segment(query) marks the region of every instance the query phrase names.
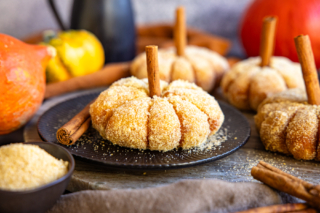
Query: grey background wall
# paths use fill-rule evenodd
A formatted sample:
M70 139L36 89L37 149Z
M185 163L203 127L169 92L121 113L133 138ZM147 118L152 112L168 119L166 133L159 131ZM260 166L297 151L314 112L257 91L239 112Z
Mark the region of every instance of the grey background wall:
M161 22L166 22L170 23L174 18L174 11L177 6L184 5L186 9L188 26L196 27L205 31L231 39L233 44L230 55L242 56L244 54L238 39L238 28L241 17L246 7L252 0L164 0L132 0L134 11L136 24L141 24ZM0 32L11 35L18 38L22 38L32 33L38 32L45 29L57 29L58 27L47 3L47 0L0 0ZM70 12L73 0L56 0L57 6L65 23L69 23Z

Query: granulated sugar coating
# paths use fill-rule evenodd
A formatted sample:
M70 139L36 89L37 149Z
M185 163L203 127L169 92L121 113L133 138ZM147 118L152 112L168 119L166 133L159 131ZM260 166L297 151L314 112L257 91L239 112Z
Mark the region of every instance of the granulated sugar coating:
M184 149L188 149L199 146L204 143L209 135L212 135L218 131L224 120L224 116L220 107L215 98L192 83L179 80L168 84L164 81L160 81L161 93L160 97L148 97L149 91L147 79L140 80L136 78L132 77L119 80L109 88L100 94L96 101L90 107L90 112L93 127L98 131L103 138L108 140L115 144L126 147L140 149L146 149L163 151L167 151L180 147Z
M58 160L36 145L16 144L11 144L0 147L0 189L5 190L19 191L24 190L28 190L36 188L49 183L58 179L65 175L68 171L68 163L62 160Z
M200 110L195 106L189 102L182 100L179 96L176 96L169 98L169 101L173 106L180 121L181 125L181 130L182 138L181 136L180 146L185 149L189 149L193 147L197 147L204 143L208 136L210 131L208 121L208 117Z
M171 82L168 86L163 89L163 93L164 93L169 90L180 89L190 89L194 90L203 91L202 89L194 84L185 84L185 81L180 80L176 80L176 81Z
M115 144L122 146L135 148L142 149L146 149L148 145L147 136L148 136L147 131L148 114L149 114L148 110L151 104L151 98L147 97L148 98L143 98L134 100L127 103L113 110L113 114L109 120L106 127L106 139L110 140Z
M181 139L181 134L180 130L181 126L177 114L176 114L173 106L165 99L154 97L154 102L150 109L150 118L148 127L149 127L148 131L148 135L149 146L150 150L165 150L165 148L170 150L178 146Z
M254 118L262 141L266 149L274 152L278 152L293 156L297 160L320 160L320 144L318 144L320 110L319 106L307 104L305 92L302 90L294 89L293 91L289 90L268 98L260 106L257 114ZM298 92L295 94L292 92Z
M203 112L208 116L208 122L210 126L210 135L212 135L216 133L221 125L224 119L224 116L222 112L216 109L220 108L219 107L218 103L208 94L198 90L193 90L186 88L171 88L171 89L164 93L163 96L166 97L172 97L177 96L181 98L183 100L190 102ZM175 82L171 83L174 84Z
M113 86L107 90L106 90L100 94L95 104L91 105L90 110L92 121L93 126L102 134L102 136L106 138L105 132L106 122L109 120L113 113L114 109L120 106L129 101L139 98L144 98L148 97L147 92L143 89L140 90L134 87L140 87L135 83L133 87L121 86ZM118 83L119 84L122 82Z

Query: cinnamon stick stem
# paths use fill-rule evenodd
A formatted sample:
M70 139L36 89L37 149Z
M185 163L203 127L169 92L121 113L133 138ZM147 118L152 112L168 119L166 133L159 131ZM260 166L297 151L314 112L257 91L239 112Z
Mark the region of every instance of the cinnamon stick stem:
M286 213L317 213L318 211L317 210L312 208L309 208L307 209L300 210L296 211L292 211Z
M302 70L308 97L308 100L309 104L316 105L320 105L320 91L318 77L314 59L314 57L312 49L310 40L308 35L300 35L294 38L296 48L298 55L299 61L301 65Z
M289 194L304 200L309 204L315 208L320 209L320 193L319 186L315 186L302 180L292 176L280 170L280 172L275 168L268 164L264 162L260 162L257 166L253 167L251 171L251 175L256 179L264 183L269 186L274 188L278 190Z
M154 95L159 96L161 95L160 84L160 80L158 62L158 47L153 45L149 45L151 46L146 46L146 50L147 64L148 80L149 84L149 93L150 97L153 97Z
M264 207L256 208L238 212L239 213L280 213L292 211L297 211L304 210L308 208L308 205L301 203L296 203L292 204L288 204L276 205Z
M95 101L93 100L82 110L69 121L60 128L58 130L56 134L56 137L58 141L62 144L66 145L70 145L74 144L89 127L91 123L91 119L89 111L90 107L90 105Z
M174 33L174 38L177 54L179 56L183 56L184 54L186 43L186 24L185 11L184 7L178 7L176 11L176 19Z
M78 90L85 89L95 88L109 85L115 81L130 75L129 67L130 69L130 62L123 62L121 63L113 63L107 65L99 71L85 76L75 77L65 81L53 83L46 85L45 99L49 98L66 93Z
M260 65L261 67L268 66L269 66L271 57L272 57L274 49L274 44L275 32L277 19L278 18L270 16L272 17L268 17L264 18L263 23L261 36L260 49L261 64Z

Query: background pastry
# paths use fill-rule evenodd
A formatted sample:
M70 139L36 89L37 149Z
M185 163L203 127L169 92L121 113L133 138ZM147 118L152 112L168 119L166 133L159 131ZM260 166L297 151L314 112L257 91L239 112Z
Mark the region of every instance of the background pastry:
M177 9L177 13L175 29L175 44L176 48L170 48L159 50L159 69L160 79L169 82L180 79L195 83L206 91L209 91L213 89L215 84L219 83L224 73L229 69L229 65L226 59L217 53L206 48L194 46L186 46L186 30L185 23L184 8L181 7ZM147 76L146 58L145 53L142 53L133 60L130 70L132 75L140 79L148 77Z
M226 73L222 80L221 85L223 93L230 103L236 107L243 110L257 110L259 105L268 95L283 91L292 88L304 88L303 80L300 65L289 60L289 59L282 57L271 57L273 49L273 43L276 20L274 17L269 17L264 20L261 45L260 57L249 58L249 59L236 63L229 72Z
M298 89L287 90L268 98L259 106L258 113L255 117L255 121L262 141L266 149L274 152L278 152L290 155L297 159L310 160L320 160L320 149L318 135L319 135L320 103L320 92L318 79L309 38L306 36L298 36L295 39L300 61L302 65L304 78L305 80L308 97L306 95L304 90Z

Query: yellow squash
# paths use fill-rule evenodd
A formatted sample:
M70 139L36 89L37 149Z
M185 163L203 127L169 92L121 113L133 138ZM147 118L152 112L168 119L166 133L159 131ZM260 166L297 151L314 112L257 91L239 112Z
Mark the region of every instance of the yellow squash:
M104 57L104 51L102 46L100 42L94 35L87 31L83 30L68 30L70 31L59 32L58 35L47 42L47 44L53 46L57 51L56 55L49 63L47 67L47 82L49 83L66 80L72 77L82 76L98 71L103 67L105 58Z

